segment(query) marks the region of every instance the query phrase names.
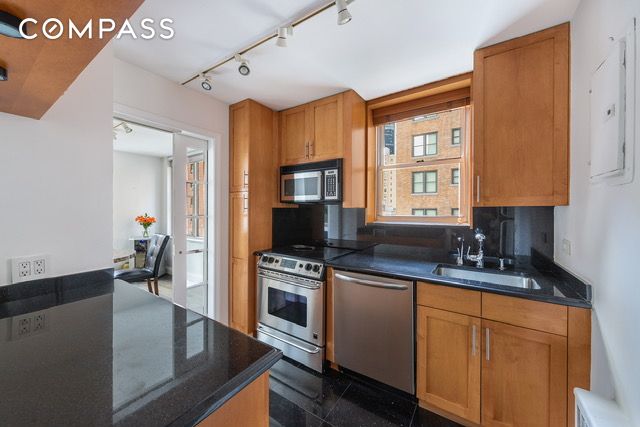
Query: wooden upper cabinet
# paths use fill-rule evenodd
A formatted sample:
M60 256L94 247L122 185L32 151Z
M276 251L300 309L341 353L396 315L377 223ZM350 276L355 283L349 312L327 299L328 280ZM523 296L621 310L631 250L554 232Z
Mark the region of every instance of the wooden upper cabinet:
M309 158L314 161L320 161L338 158L342 158L343 154L343 138L342 95L339 95L314 102L310 106L310 117L312 125L311 130L312 137L309 142Z
M287 110L281 113L281 163L285 165L303 163L308 160L308 142L310 138L308 119L308 109L306 105Z
M280 166L294 165L333 159L343 159L343 176L342 180L343 198L343 207L356 208L364 208L366 203L366 157L365 134L366 113L364 101L353 89L345 92L279 112Z
M230 194L230 202L231 206L230 215L230 235L231 257L241 259L249 259L249 225L248 192L235 192Z
M474 131L473 154L473 206L548 206L568 204L569 184L569 23L481 49L475 51L473 83Z
M248 189L249 167L250 120L250 106L247 102L234 105L230 109L230 121L231 125L230 146L231 169L230 182L230 191L245 191Z
M482 425L499 427L524 426L549 427L565 426L567 422L567 338L557 335L486 320L482 320L483 333L482 356Z
M477 424L480 423L481 361L480 353L481 339L481 322L479 318L418 305L417 314L417 396L421 401Z

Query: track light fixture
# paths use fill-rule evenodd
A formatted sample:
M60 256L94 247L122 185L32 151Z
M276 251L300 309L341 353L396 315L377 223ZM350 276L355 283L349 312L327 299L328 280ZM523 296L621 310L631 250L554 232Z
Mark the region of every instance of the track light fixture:
M8 80L8 76L7 71L4 67L0 67L0 81L4 81Z
M236 62L240 62L240 64L238 68L238 72L243 76L247 76L250 74L249 61L241 56L240 54L235 54L234 57Z
M19 28L22 21L21 19L9 13L0 10L0 34L6 36L14 38L24 38L20 32ZM24 26L22 30L26 32L26 28Z
M346 0L337 0L335 2L338 13L337 21L338 25L343 25L349 23L352 19L352 17L348 10L347 6L350 2Z
M211 79L209 75L205 73L201 73L201 86L204 90L209 91L212 89L212 84Z
M279 47L287 47L287 40L288 36L292 36L293 34L293 29L292 25L287 27L282 27L278 28L277 36L276 41L276 45Z
M115 133L116 129L121 126L127 135L128 134L134 131L133 130L126 122L123 121L112 127Z

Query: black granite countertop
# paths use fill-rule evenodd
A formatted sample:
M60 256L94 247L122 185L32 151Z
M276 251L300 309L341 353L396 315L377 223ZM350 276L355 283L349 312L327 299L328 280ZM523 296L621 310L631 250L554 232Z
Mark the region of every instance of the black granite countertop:
M212 320L180 307L127 283L113 279L113 270L106 270L0 287L0 424L7 426L35 425L42 426L192 426L208 416L248 384L265 372L282 356L280 351Z
M591 288L550 261L534 251L531 257L518 257L515 263L504 274L526 275L535 279L542 289L525 289L469 280L444 277L433 273L439 264L453 264L455 259L447 251L409 246L381 244L368 249L328 261L327 265L337 269L419 281L427 281L433 283L524 298L563 305L591 308ZM485 272L499 272L486 267ZM473 270L474 266L464 267Z

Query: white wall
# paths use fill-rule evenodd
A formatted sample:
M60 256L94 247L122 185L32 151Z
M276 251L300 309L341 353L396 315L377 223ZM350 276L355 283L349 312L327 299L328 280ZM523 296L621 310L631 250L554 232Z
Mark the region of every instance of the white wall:
M217 320L227 323L228 319L228 178L229 171L228 130L228 105L212 97L185 87L116 58L114 62L114 81L113 96L115 113L126 118L143 120L149 123L184 131L196 136L216 139L210 152L212 159L210 165L214 174L211 184L214 193L212 209L215 233L210 240L218 248L217 252L211 251L209 255L215 261L212 281L215 285L215 295L210 295L209 306L214 301L214 313Z
M141 226L134 221L135 217L146 213L157 218L158 222L149 228L150 233L166 233L166 219L165 202L167 189L166 184L166 159L159 157L142 155L118 151L113 151L113 249L131 249L133 245L129 238L133 236L140 236L143 230Z
M594 327L592 369L592 388L604 395L614 394L625 411L634 421L636 425L640 425L640 370L637 365L640 358L640 287L637 270L637 254L640 241L640 143L636 140L635 178L632 184L623 186L593 185L589 184L589 107L588 88L591 74L607 54L611 46L609 36L621 36L633 16L640 16L640 2L636 0L582 0L571 22L572 65L571 86L571 206L555 208L555 260L594 286ZM571 256L562 251L562 239L568 239L572 242ZM636 116L636 129L640 130L640 120ZM636 95L636 105L640 105Z
M46 253L51 255L51 270L54 275L59 275L110 267L112 263L112 185L111 180L112 158L112 49L108 45L88 66L41 120L36 120L0 113L0 285L10 283L9 257Z

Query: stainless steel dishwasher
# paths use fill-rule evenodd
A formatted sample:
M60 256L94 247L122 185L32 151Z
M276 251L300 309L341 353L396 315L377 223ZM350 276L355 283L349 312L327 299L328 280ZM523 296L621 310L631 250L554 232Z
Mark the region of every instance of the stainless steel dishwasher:
M415 389L414 348L414 299L413 282L341 271L333 271L334 343L335 361L338 365L414 395Z

